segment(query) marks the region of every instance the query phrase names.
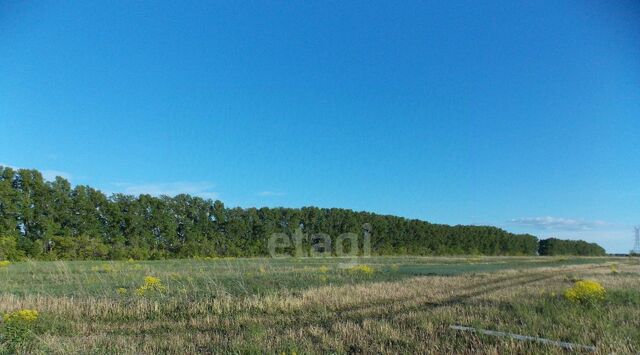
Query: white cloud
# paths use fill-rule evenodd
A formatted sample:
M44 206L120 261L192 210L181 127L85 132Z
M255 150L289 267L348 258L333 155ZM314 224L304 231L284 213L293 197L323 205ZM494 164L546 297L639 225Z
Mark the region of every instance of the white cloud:
M207 182L175 182L153 183L144 184L114 183L114 185L123 193L133 195L148 194L154 196L166 195L169 196L175 196L181 194L188 194L208 199L216 199L220 196L218 193L212 190L215 186L214 184Z
M54 181L57 176L59 176L67 180L71 180L72 176L70 173L62 171L54 170L42 170L41 172L44 178L49 181Z
M560 230L577 231L592 230L604 227L610 226L610 224L606 222L597 220L595 221L590 221L574 219L547 216L545 217L529 217L513 219L508 222L515 225L547 230L549 229Z
M44 179L50 181L54 181L57 176L59 176L65 179L70 180L71 180L72 176L72 174L64 171L48 169L42 170L38 169L36 169L40 171ZM24 168L11 165L0 162L0 166L11 167L9 168L16 169L24 169Z
M283 196L286 194L282 192L266 191L262 191L257 194L260 196L266 197L277 196Z
M0 161L0 166L7 167L14 169L19 169L18 167L8 164L1 162Z

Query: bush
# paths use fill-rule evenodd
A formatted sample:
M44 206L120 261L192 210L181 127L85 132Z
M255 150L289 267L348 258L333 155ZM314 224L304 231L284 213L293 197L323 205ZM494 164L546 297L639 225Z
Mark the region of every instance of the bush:
M38 318L38 312L35 310L25 309L8 313L3 316L2 333L3 337L2 340L10 350L15 351L18 347L23 346L31 340L33 335L32 328Z
M580 280L575 283L574 286L565 291L564 295L566 299L570 301L575 303L588 304L594 304L604 300L605 299L606 291L604 287L599 283L595 281L587 280Z

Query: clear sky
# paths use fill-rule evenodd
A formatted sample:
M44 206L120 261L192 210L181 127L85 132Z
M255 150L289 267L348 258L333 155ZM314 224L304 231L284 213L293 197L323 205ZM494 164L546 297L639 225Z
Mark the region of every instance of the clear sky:
M609 252L627 252L632 246L632 226L640 221L640 4L636 1L504 1L208 1L33 1L0 1L0 164L36 169L69 177L73 184L87 184L108 192L172 194L183 192L221 200L229 206L343 207L451 224L488 224L543 237L580 238L602 244Z

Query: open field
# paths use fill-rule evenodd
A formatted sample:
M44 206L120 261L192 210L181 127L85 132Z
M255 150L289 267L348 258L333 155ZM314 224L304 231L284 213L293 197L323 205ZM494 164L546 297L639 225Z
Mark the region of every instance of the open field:
M5 341L0 352L15 351L53 353L262 353L301 353L318 352L341 353L462 353L565 352L559 348L531 342L486 336L452 330L450 325L462 325L596 346L599 353L638 353L640 349L640 259L618 258L503 257L374 257L357 259L361 266L355 268L350 259L229 259L109 262L22 262L0 268L0 314L22 309L36 309L40 315L31 330L34 336L17 348ZM606 301L595 305L574 304L563 298L563 292L580 279L597 280L607 289ZM151 282L144 286L147 275L157 278L161 284Z

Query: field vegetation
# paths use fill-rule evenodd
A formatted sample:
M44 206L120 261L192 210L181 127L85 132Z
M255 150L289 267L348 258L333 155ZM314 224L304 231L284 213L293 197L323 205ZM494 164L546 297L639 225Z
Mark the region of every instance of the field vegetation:
M459 325L552 339L596 347L598 353L638 353L640 349L640 263L632 258L519 257L374 257L370 258L318 258L252 259L216 258L158 261L39 261L15 262L0 268L0 314L6 316L1 328L0 353L213 353L479 353L564 353L564 349L539 343L453 330L450 326Z

